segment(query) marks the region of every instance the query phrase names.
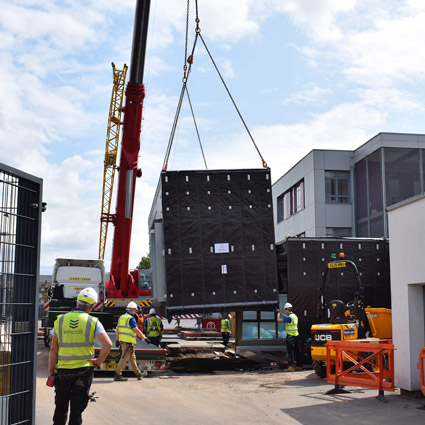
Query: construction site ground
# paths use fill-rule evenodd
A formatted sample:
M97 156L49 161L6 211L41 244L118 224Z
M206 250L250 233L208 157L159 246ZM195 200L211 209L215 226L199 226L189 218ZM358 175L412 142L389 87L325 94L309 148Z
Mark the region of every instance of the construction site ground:
M87 424L115 425L133 423L185 425L274 424L356 425L363 424L416 424L425 423L425 410L419 409L425 405L425 399L414 400L403 398L398 391L384 394L389 403L382 403L376 399L378 390L348 387L349 393L334 396L324 394L334 387L316 376L310 369L299 372L284 372L276 368L264 368L252 367L252 363L234 357L231 349L226 353L222 344L217 341L204 341L200 340L186 341L170 335L169 345L181 345L181 350L176 350L183 366L168 370L164 373L152 373L141 381L137 381L131 371L124 374L129 378L127 382L113 382L113 373L96 373L91 390L96 393L96 402L90 403L83 415L83 422ZM51 424L54 408L54 389L46 386L48 350L39 339L37 358L36 425ZM198 366L191 368L199 372L188 372L189 368L183 367L186 363ZM202 372L203 361L208 365L216 361L214 368L208 367Z

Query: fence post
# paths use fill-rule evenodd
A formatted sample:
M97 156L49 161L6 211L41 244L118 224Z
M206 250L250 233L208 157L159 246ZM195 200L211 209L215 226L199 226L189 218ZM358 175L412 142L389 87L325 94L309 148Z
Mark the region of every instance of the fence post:
M343 386L338 384L339 369L340 363L339 352L334 346L335 354L335 384L333 389L325 393L326 394L331 395L347 393L350 391L345 390ZM326 379L328 379L331 373L331 353L332 345L331 341L326 343L327 349L327 362L326 366L327 368L327 372ZM341 359L342 366L343 364Z

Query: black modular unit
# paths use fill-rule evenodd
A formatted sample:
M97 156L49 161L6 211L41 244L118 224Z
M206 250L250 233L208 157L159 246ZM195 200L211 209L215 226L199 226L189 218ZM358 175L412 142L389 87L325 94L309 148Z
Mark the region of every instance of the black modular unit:
M270 170L266 169L233 170L171 171L162 172L161 179L167 297L167 310L173 314L180 312L209 312L232 311L244 309L273 309L278 303L277 271L275 250Z
M286 257L286 261L280 268L286 268L286 275L287 279L284 283L287 287L288 299L294 307L294 311L300 319L300 334L306 338L310 336L311 324L320 323L317 313L318 291L323 281L323 277L333 252L337 255L341 252L345 253L345 258L354 262L359 271L365 306L385 308L391 308L390 276L389 259L389 241L385 239L324 238L289 238L285 242L281 256ZM325 288L325 302L336 299L341 300L345 303L353 300L356 289L355 274L351 267L332 269L327 273L327 280Z

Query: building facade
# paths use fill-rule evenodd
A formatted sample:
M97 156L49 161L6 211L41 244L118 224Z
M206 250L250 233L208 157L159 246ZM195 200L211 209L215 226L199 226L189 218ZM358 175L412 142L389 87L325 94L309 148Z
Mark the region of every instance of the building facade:
M419 371L417 367L420 351L425 345L425 271L423 265L423 253L425 249L425 228L423 224L425 213L425 196L421 195L397 204L388 209L390 244L391 293L393 317L398 320L393 320L393 339L396 350L394 354L395 385L400 388L402 392L420 392L421 386Z
M380 133L354 151L340 150L313 150L293 167L272 186L273 203L275 218L275 235L277 244L290 236L325 237L351 236L356 237L388 237L388 220L385 208L424 192L425 176L425 134Z

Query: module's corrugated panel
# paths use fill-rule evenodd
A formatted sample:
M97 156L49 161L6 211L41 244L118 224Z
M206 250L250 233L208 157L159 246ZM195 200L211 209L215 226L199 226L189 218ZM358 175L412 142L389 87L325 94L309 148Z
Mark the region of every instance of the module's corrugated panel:
M167 307L169 311L175 312L236 310L248 307L252 309L260 308L264 309L276 307L278 300L276 256L275 252L270 170L253 169L249 170L166 171L161 176L167 294Z

